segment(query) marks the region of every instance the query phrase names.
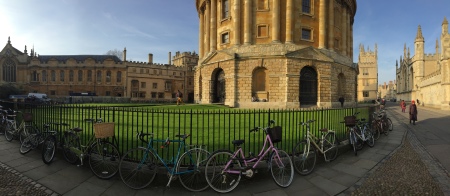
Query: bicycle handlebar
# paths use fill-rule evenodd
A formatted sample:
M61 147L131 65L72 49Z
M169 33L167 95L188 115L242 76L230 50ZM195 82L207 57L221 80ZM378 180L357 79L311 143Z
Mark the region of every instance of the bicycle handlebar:
M305 122L301 122L297 125L303 125L301 126L307 125L308 127L310 123L315 122L315 119L310 119L312 120L309 120Z
M91 118L87 118L89 119L83 119L87 122L95 123L99 123L103 122L102 118L96 118L98 119Z

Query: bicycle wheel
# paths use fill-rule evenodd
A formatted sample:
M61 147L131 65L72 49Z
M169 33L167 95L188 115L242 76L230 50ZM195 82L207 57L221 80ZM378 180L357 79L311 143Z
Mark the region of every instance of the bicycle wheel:
M388 125L387 120L386 120L382 122L382 124L383 130L382 128L384 135L388 136L389 134L389 129Z
M332 161L336 159L338 152L338 142L337 140L334 132L329 132L325 135L323 143L323 149L324 153L325 161Z
M349 142L355 155L357 155L357 149L356 144L357 146L356 142L357 143L355 135L352 130L351 132L350 130L349 135Z
M54 135L50 135L48 136L47 136L43 143L42 148L42 159L45 164L50 164L54 158L56 150L56 138Z
M378 122L375 120L373 120L372 123L372 128L371 128L373 135L375 141L379 139L380 135L380 131Z
M107 141L101 141L99 142L95 142L91 147L89 151L89 165L93 173L98 177L102 179L109 179L113 177L117 173L119 169L120 157L120 153L115 145Z
M389 131L393 131L393 124L390 118L387 118L387 126L389 130Z
M211 155L207 162L205 169L205 174L207 182L212 189L220 193L226 193L231 191L236 188L240 181L241 177L241 164L238 160L233 158L233 153L229 151L217 151Z
M14 136L14 132L15 132L12 122L8 121L5 129L5 136L6 140L10 142L11 141L13 140Z
M357 132L353 132L354 136L355 146L356 144L356 150L358 151L362 149L364 145L364 141L362 139L358 134L361 134L362 135L361 127L354 127L354 130L355 128Z
M289 154L282 150L277 150L277 153L273 152L271 157L270 158L270 169L273 179L278 186L283 187L288 187L292 182L294 174L294 170L292 161L289 155Z
M24 139L30 135L36 133L32 128L33 127L30 127L23 122L23 123L20 127L19 125L18 134L20 143L23 143Z
M25 154L29 152L33 149L33 140L35 140L35 136L37 135L29 135L28 137L24 138L22 144L21 142L20 151L21 154Z
M209 187L204 174L205 170L206 163L210 154L209 152L203 149L199 148L194 148L182 154L177 162L176 172L179 176L180 182L185 188L191 191L202 191Z
M366 140L364 141L366 142L368 146L372 148L374 146L374 142L375 142L372 132L373 134L372 130L370 130L369 126L365 125L364 130L364 136Z
M147 187L154 179L157 173L158 169L158 161L153 153L142 147L132 149L126 152L123 156L119 164L119 170L120 176L123 182L129 187L133 189L141 189Z
M74 150L80 150L81 148L80 140L78 136L75 134L71 132L64 132L63 147L63 154L66 161L72 164L76 164L78 162L79 158L77 154L77 153L74 152Z
M300 142L294 147L293 152L292 159L295 170L301 175L306 175L310 174L313 170L315 166L316 162L316 151L314 146L308 144L307 140L304 140Z

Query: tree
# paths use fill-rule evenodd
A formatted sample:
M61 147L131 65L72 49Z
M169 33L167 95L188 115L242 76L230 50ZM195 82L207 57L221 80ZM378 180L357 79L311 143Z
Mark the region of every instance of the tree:
M21 90L10 84L6 84L8 83L0 85L0 99L8 99L10 95L19 95L21 94Z
M117 56L120 60L124 60L122 59L123 55L123 51L117 50L119 49L112 49L114 50L110 50L105 54L108 55L112 55Z

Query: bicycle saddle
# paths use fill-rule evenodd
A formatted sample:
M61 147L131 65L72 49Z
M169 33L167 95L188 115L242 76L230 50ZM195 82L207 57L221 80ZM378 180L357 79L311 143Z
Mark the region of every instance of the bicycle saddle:
M81 132L83 130L81 128L77 127L76 127L72 129L74 132Z
M233 140L232 143L233 144L237 146L238 146L244 143L244 140Z
M322 132L328 132L328 129L326 128L324 128L319 130Z

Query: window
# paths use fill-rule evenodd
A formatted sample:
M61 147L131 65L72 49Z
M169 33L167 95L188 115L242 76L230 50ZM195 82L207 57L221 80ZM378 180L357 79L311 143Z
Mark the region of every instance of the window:
M157 83L153 83L152 85L153 89L157 89Z
M63 70L61 71L60 72L60 81L63 82L64 82L65 74Z
M50 95L56 95L56 91L52 90L50 91Z
M151 92L151 98L156 98L157 97L157 93L155 92Z
M369 91L363 91L363 97L369 97Z
M75 71L71 70L69 72L69 82L73 82L74 80L74 72Z
M99 84L102 80L102 72L101 71L97 71L96 78L96 80Z
M47 72L48 71L44 70L42 72L42 81L45 82L47 81Z
M303 28L302 29L302 34L301 36L302 40L312 40L312 38L311 29Z
M164 98L164 93L158 93L158 98Z
M258 25L257 30L257 37L260 38L264 38L268 37L268 26L266 25Z
M78 72L78 82L82 82L83 80L83 72L84 71L80 70Z
M229 17L230 16L229 9L229 0L222 0L221 10L222 18L223 19L225 19Z
M302 0L302 12L304 13L311 14L311 9L312 11L311 6L311 0Z
M111 96L111 92L110 91L106 91L106 95L105 93L106 96Z
M363 75L369 75L368 70L368 68L363 68Z
M39 79L37 71L33 71L32 74L31 78L32 76L31 81L32 81L36 82L40 80Z
M111 71L107 71L106 74L106 82L109 83L111 82Z
M92 82L92 71L90 70L88 70L87 75L87 80L88 82Z
M140 71L141 74L144 73L144 69L141 68Z
M367 79L363 79L363 86L369 86L369 80Z
M145 98L146 97L146 93L144 92L139 92L139 97L141 98Z
M266 91L266 69L264 68L258 68L254 70L252 80L252 85L253 89L252 90L253 92L262 91Z
M51 81L54 82L56 81L56 73L53 69L51 72Z
M172 83L170 82L166 82L165 85L165 90L167 91L171 91L172 87Z
M177 75L176 74L176 72L173 72L173 76Z
M268 0L258 0L257 10L268 10Z
M122 78L122 74L121 71L118 71L117 74L117 80L116 78L117 83L121 83Z
M146 82L141 82L141 88L146 88Z
M229 34L227 31L225 34L224 32L221 36L221 42L222 44L226 44L229 43Z

